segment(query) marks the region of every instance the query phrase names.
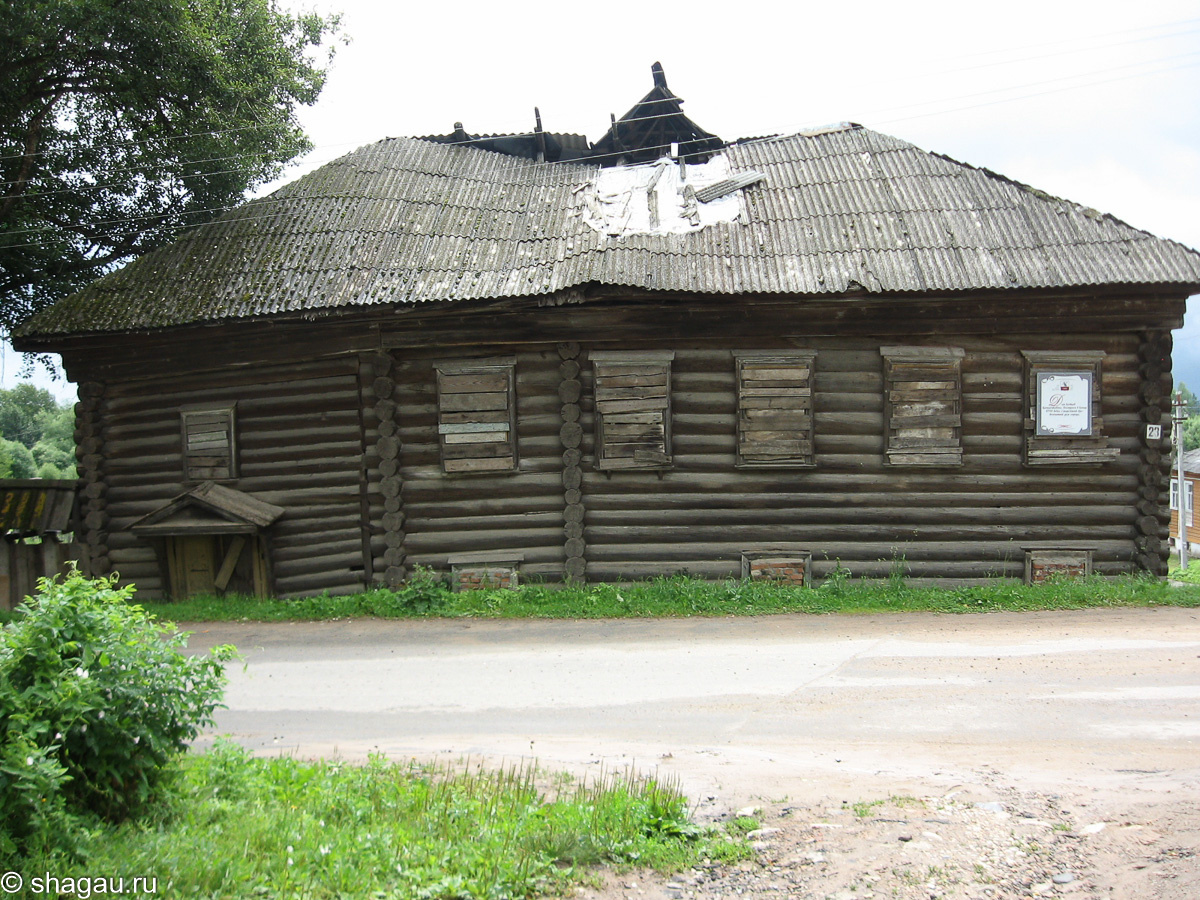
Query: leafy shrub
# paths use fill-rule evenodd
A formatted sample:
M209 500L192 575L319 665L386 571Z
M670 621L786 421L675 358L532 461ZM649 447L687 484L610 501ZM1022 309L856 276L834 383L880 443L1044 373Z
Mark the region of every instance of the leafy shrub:
M115 578L88 579L74 571L65 577L39 580L39 594L17 610L21 614L0 632L0 856L54 837L51 832L68 817L93 814L114 822L140 813L163 777L165 765L195 738L221 700L225 681L221 663L234 655L231 647L217 648L213 655L189 658L180 652L187 638L130 603L133 587L116 588Z
M421 566L415 566L408 581L393 590L396 600L396 604L400 609L422 614L432 614L442 609L452 596L452 592L445 579L432 570Z

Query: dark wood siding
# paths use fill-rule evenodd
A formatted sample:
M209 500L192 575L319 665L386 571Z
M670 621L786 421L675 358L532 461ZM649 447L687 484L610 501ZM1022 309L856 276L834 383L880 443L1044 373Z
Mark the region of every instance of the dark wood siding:
M183 490L179 412L199 405L235 407L240 476L231 485L287 509L276 529L275 575L279 594L356 590L363 581L400 581L415 564L445 570L450 554L510 550L522 555L522 577L628 580L684 570L705 577L737 576L743 551L811 551L817 579L840 563L857 575L883 575L899 560L911 576L962 579L1022 575L1026 545L1091 549L1100 574L1161 568L1166 508L1165 441L1146 437L1144 425L1166 421L1171 341L1163 316L1182 314L1182 301L1149 297L1069 298L941 298L899 306L872 298L820 305L790 298L740 299L737 305L674 297L485 310L452 307L354 314L336 322L229 323L212 330L129 336L128 353L85 342L64 360L82 384L77 424L85 501L84 532L95 572L116 570L154 597L162 587L154 553L130 534L128 526ZM882 347L961 348L960 466L889 466L884 354ZM602 471L596 454L594 351L672 353L669 404L670 467ZM445 473L439 439L436 362L514 358L515 471ZM1029 417L1026 353L1102 353L1098 417L1115 460L1030 467L1023 458ZM738 466L738 353L786 357L815 353L810 371L812 466ZM256 347L273 365L249 362Z
M163 595L164 587L153 548L130 532L129 525L168 502L184 488L181 450L180 409L198 404L236 406L239 477L227 484L287 510L272 530L272 559L277 593L287 596L361 589L363 562L359 489L362 449L360 431L357 359L346 358L228 373L202 373L145 380L113 382L107 386L105 446L109 528L108 543L112 568L149 598Z
M742 551L781 545L812 550L815 574L822 576L840 562L855 575L885 576L896 559L912 577L982 578L995 575L1022 577L1025 544L1061 542L1095 548L1095 570L1106 575L1130 570L1134 547L1141 421L1136 337L1036 335L999 340L960 335L947 342L962 348L962 465L945 471L898 469L885 463L884 378L880 362L880 341L814 339L817 354L814 405L815 467L804 471L735 469L735 369L730 350L675 347L673 407L674 469L663 473L603 473L584 460L588 577L594 580L631 579L683 571L706 577L735 577ZM1024 382L1022 349L1104 349L1104 417L1111 446L1122 448L1117 461L1093 467L1065 467L1055 472L1027 468L1022 461ZM584 427L591 428L590 409L585 401Z
M522 577L562 578L564 557L564 507L562 473L559 354L550 348L516 353L514 373L518 463L515 471L454 474L443 472L438 433L437 380L434 362L450 358L444 349L437 358L397 350L394 373L400 455L407 564L445 569L447 555L471 551L510 549L523 552ZM462 362L488 353L463 351Z

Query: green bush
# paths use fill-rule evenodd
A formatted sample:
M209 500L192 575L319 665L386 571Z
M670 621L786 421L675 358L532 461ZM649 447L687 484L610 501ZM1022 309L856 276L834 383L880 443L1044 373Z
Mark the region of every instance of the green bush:
M217 648L212 655L189 657L180 652L187 638L130 603L133 587L117 588L115 578L91 580L74 572L63 578L41 579L39 594L17 610L19 615L0 632L0 858L36 845L54 845L76 817L98 816L111 822L129 818L141 812L164 776L166 764L195 738L221 701L224 683L222 663L233 656L232 647Z

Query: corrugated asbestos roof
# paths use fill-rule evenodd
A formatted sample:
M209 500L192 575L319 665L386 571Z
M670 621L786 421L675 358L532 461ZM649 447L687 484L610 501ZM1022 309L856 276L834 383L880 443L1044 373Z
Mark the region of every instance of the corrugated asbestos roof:
M592 164L534 162L471 148L397 137L363 147L262 199L256 200L113 273L28 321L17 333L25 337L148 329L243 317L389 304L545 295L591 283L637 288L717 294L776 293L816 296L854 291L905 292L1059 288L1120 284L1200 286L1200 254L1096 212L856 125L816 133L756 139L727 146L731 172L758 171L766 180L744 189L746 212L739 221L684 234L607 236L586 225L580 198L599 169Z

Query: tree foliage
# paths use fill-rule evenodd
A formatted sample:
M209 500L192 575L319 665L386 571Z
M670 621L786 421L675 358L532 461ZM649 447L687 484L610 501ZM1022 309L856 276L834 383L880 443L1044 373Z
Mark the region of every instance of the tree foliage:
M27 383L21 383L9 390L0 390L0 477L27 478L76 478L74 431L74 413L72 404L60 405L49 391Z
M310 146L294 116L298 105L314 103L324 83L324 70L310 57L337 33L337 20L312 14L293 16L275 9L274 0L9 0L0 6L0 330L7 331L29 314L74 291L117 264L144 253L241 199L247 190L277 177L285 164Z

